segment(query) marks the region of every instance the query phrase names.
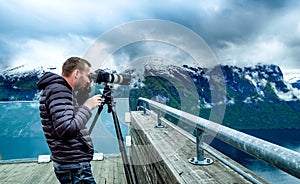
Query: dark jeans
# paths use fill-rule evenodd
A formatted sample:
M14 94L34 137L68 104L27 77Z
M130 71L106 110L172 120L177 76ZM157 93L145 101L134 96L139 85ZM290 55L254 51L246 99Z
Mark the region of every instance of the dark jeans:
M54 162L53 164L55 173L57 178L60 182L62 184L96 184L96 183L92 174L91 166L89 162L85 162L73 164L62 164L56 163Z

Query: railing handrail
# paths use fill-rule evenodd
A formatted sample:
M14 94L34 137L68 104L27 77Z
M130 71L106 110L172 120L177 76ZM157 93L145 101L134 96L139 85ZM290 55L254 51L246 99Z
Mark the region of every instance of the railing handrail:
M149 106L159 111L163 111L163 112L181 120L183 122L200 129L206 133L213 136L218 139L232 146L266 162L300 179L300 153L269 142L236 130L227 127L213 122L191 114L148 99L144 98L139 98L139 101L147 102Z

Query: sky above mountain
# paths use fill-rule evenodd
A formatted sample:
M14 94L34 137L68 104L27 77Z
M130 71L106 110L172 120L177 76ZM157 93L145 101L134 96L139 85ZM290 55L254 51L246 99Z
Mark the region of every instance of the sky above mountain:
M83 56L94 42L102 35L123 25L132 22L151 19L169 21L177 24L197 34L207 45L216 57L219 63L241 66L257 65L257 63L278 65L286 73L300 73L300 2L296 0L243 0L239 1L231 0L191 0L187 1L175 0L156 1L134 0L120 1L116 0L106 1L93 0L89 1L77 0L67 0L63 1L55 0L48 1L22 0L0 1L0 69L22 65L51 65L60 67L63 61L70 56ZM130 43L128 47L120 48L116 54L115 60L128 60L153 55L157 55L170 60L181 57L178 61L183 63L187 60L176 44L157 43L145 38L143 43L136 45ZM133 36L133 32L122 33L122 37ZM163 29L155 33L166 37ZM115 37L108 41L114 42L121 37Z

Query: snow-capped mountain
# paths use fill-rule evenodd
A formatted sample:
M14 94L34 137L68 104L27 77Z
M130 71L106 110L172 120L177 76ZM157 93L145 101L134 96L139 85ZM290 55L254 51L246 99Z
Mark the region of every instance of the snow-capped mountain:
M39 78L42 74L43 72L48 71L54 70L57 68L53 67L45 67L43 66L37 67L21 65L21 66L10 68L5 69L0 72L0 88L1 92L0 97L0 101L13 101L17 100L20 101L24 100L29 101L38 99L38 92L36 84L37 83Z
M296 88L300 90L300 79L296 82L292 83L292 85L295 89Z
M209 118L210 108L222 105L226 105L226 110L223 124L239 129L268 128L300 128L299 122L300 120L300 91L292 84L288 81L285 81L280 67L273 65L258 65L251 67L246 67L242 68L234 66L222 65L211 68L205 68L189 66L185 65L181 67L177 66L167 65L162 62L156 62L153 64L149 63L145 64L145 77L142 87L133 91L135 96L142 96L151 99L163 99L164 103L170 106L181 109L196 110L197 106L200 117ZM187 85L190 85L188 78L193 82L198 93L196 98L188 89ZM188 104L182 104L182 97L187 97L193 99Z
M270 95L274 92L280 100L291 101L298 100L300 97L300 91L292 86L290 82L284 80L284 78L280 68L275 65L257 65L254 67L246 67L242 69L241 68L224 66L223 69L226 78L230 78L228 73L232 71L238 76L239 80L245 79L246 87L248 82L248 90L252 89L251 96L245 94L246 100L250 99L258 99L273 100ZM232 87L235 85L230 84L230 80L227 85Z
M292 101L300 100L300 90L296 88L298 83L290 83L289 81L285 81L282 73L280 67L273 65L258 65L251 67L246 67L242 68L234 66L222 65L211 68L203 68L184 65L181 67L170 65L164 65L163 62L157 62L153 63L146 63L144 72L145 76L160 76L166 79L176 78L177 82L186 85L189 77L194 82L200 94L200 98L204 98L206 102L210 102L210 97L201 92L213 90L215 84L223 87L227 94L227 100L231 100L232 103L239 95L239 99L246 103L250 103L253 101L264 101L262 100L271 101L277 100Z
M45 66L41 66L23 65L19 65L21 66L11 67L7 68L1 71L0 74L1 76L14 77L23 77L32 73L40 73L40 74L47 71L50 71L54 73L59 73L59 72L56 66L50 66L52 65Z
M215 82L222 79L224 83L222 84L227 94L227 100L233 102L239 95L239 99L246 103L250 103L254 101L260 101L264 100L271 101L277 96L277 100L291 101L300 100L300 80L285 81L280 68L275 65L258 65L251 67L246 67L242 68L234 66L223 65L212 68L203 68L184 65L182 66L183 67L165 64L163 60L154 60L153 62L145 63L142 70L144 76L159 76L169 80L173 80L173 84L176 82L187 84L191 80L194 82L199 92L200 98L202 97L207 103L211 102L209 95L204 95L214 87ZM23 90L20 86L30 83L30 81L26 81L31 78L33 82L37 82L37 78L45 71L51 71L55 73L59 73L56 67L50 66L45 66L35 67L22 65L14 68L8 68L0 73L0 86L7 87L4 91L10 89L10 88ZM215 72L217 67L220 72Z

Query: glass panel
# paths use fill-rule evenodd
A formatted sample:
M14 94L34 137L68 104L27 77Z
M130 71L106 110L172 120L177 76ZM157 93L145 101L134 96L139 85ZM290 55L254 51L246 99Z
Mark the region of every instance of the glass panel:
M18 101L20 102L0 102L0 160L32 158L36 158L40 155L45 154L51 154L45 139L40 120L39 111L39 105L38 101L24 102ZM112 113L107 113L107 106L105 105L103 110L100 115L91 136L92 137L96 152L111 153L119 153L119 150ZM128 99L122 98L124 99L115 99L116 103L116 110L124 139L128 132L128 128L125 122L125 112L128 112L129 107L128 103ZM92 116L87 125L88 129L91 124L98 109L95 109Z

